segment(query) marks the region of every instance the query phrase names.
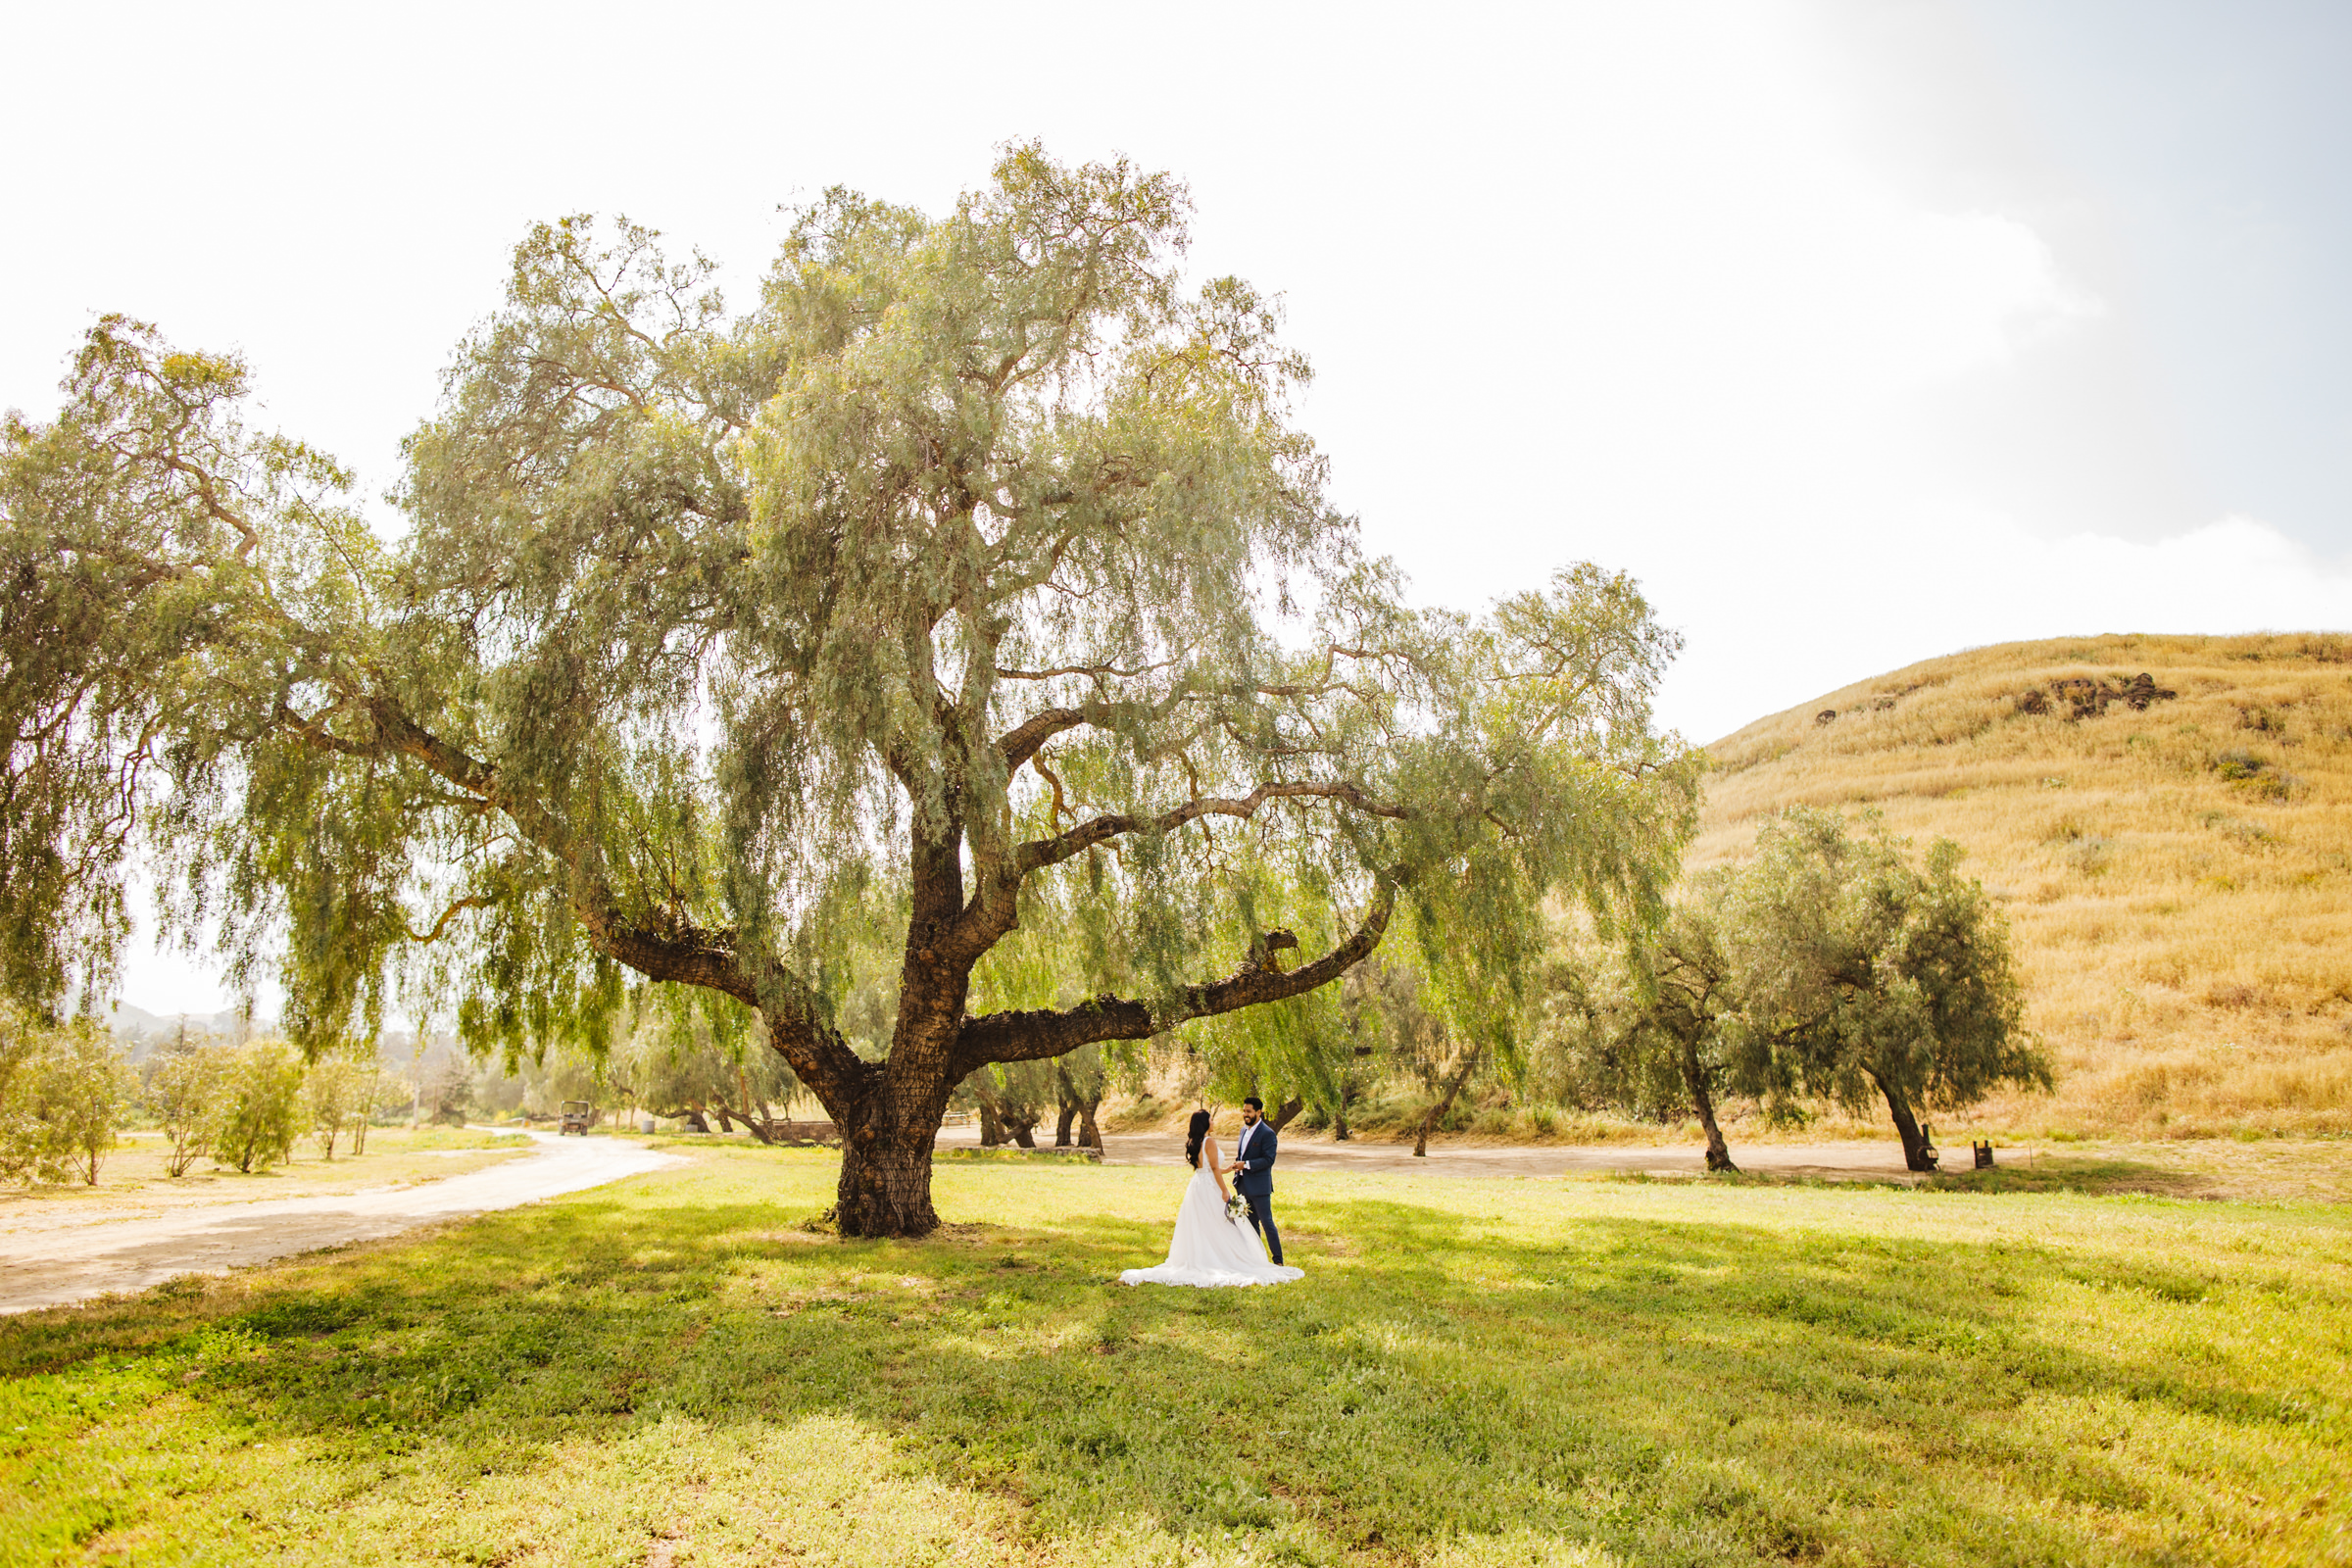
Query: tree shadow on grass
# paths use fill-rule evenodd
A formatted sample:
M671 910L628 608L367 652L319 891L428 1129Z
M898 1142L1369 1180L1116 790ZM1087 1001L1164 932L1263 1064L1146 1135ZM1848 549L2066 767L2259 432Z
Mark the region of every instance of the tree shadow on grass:
M2129 1159L2060 1155L2036 1157L2031 1165L2009 1164L1981 1169L1961 1168L1937 1174L1922 1184L1936 1190L2000 1194L2060 1193L2087 1196L2132 1195L2187 1199L2220 1198L2224 1187L2210 1175Z
M1917 1561L2131 1560L2083 1522L2085 1508L2143 1515L2137 1537L2158 1544L2178 1529L2138 1460L2066 1446L2011 1419L2028 1402L2057 1398L2309 1435L2302 1396L2249 1392L2220 1367L2181 1369L2155 1350L2066 1343L2035 1308L2053 1292L2086 1287L2158 1327L2224 1283L2190 1269L2030 1245L1923 1242L1867 1234L1586 1215L1555 1224L1542 1243L1445 1208L1373 1199L1299 1204L1289 1217L1309 1279L1284 1289L1211 1292L1117 1286L1116 1271L1160 1255L1164 1226L1072 1212L1030 1227L961 1226L924 1243L835 1241L801 1228L807 1214L761 1202L653 1204L574 1198L220 1285L172 1287L80 1312L37 1313L0 1329L0 1371L75 1377L141 1354L169 1361L183 1396L356 1475L394 1452L429 1473L529 1472L560 1443L612 1440L676 1418L725 1433L837 1415L894 1437L907 1461L948 1483L1017 1498L1042 1537L1082 1536L1138 1513L1178 1536L1258 1532L1300 1549L1418 1551L1446 1538L1522 1532L1603 1543L1631 1561L1709 1563L1850 1554Z

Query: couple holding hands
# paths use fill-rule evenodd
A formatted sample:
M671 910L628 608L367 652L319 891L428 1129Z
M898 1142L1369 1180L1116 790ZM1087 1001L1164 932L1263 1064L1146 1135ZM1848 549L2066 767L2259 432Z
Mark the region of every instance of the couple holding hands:
M1286 1283L1302 1278L1303 1270L1283 1266L1281 1241L1271 1213L1272 1168L1278 1153L1278 1134L1264 1119L1262 1102L1253 1096L1243 1101L1241 1129L1230 1167L1222 1159L1218 1143L1210 1134L1212 1115L1205 1109L1196 1110L1190 1120L1184 1155L1194 1171L1185 1188L1165 1262L1153 1268L1124 1270L1122 1283L1219 1287ZM1226 1175L1232 1173L1232 1194L1227 1192Z

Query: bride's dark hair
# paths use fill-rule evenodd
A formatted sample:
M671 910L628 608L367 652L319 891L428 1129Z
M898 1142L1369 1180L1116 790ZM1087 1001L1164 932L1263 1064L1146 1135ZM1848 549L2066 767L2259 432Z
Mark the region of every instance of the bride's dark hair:
M1188 1164L1197 1169L1200 1165L1201 1148L1211 1122L1210 1113L1203 1109L1193 1112L1189 1123L1185 1153Z

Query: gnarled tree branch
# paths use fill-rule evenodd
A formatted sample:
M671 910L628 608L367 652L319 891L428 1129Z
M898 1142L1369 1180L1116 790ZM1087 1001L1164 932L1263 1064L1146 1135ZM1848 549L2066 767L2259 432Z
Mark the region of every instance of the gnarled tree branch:
M1405 808L1376 801L1353 783L1313 781L1270 782L1260 783L1248 797L1200 797L1155 816L1119 813L1101 814L1052 839L1024 842L1016 852L1016 865L1022 874L1054 865L1118 837L1141 832L1167 832L1199 819L1219 815L1249 819L1269 801L1280 799L1329 799L1373 815L1403 821L1411 814Z
M1271 966L1271 951L1282 944L1261 938L1250 960L1225 979L1187 987L1170 1006L1157 1015L1143 1002L1102 995L1064 1010L1013 1010L965 1019L957 1038L954 1072L958 1078L989 1062L1009 1062L1057 1056L1093 1042L1147 1039L1192 1019L1219 1015L1252 1005L1298 997L1337 979L1376 950L1393 912L1396 885L1384 876L1377 888L1372 906L1354 932L1322 957L1286 973Z

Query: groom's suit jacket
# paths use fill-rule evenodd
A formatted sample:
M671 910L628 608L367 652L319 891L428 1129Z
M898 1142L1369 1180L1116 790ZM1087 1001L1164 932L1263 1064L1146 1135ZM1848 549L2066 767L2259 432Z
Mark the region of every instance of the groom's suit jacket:
M1243 1195L1270 1196L1273 1190L1271 1169L1278 1154L1278 1138L1270 1124L1262 1119L1252 1128L1245 1128L1236 1145L1236 1169L1233 1180L1234 1191Z

